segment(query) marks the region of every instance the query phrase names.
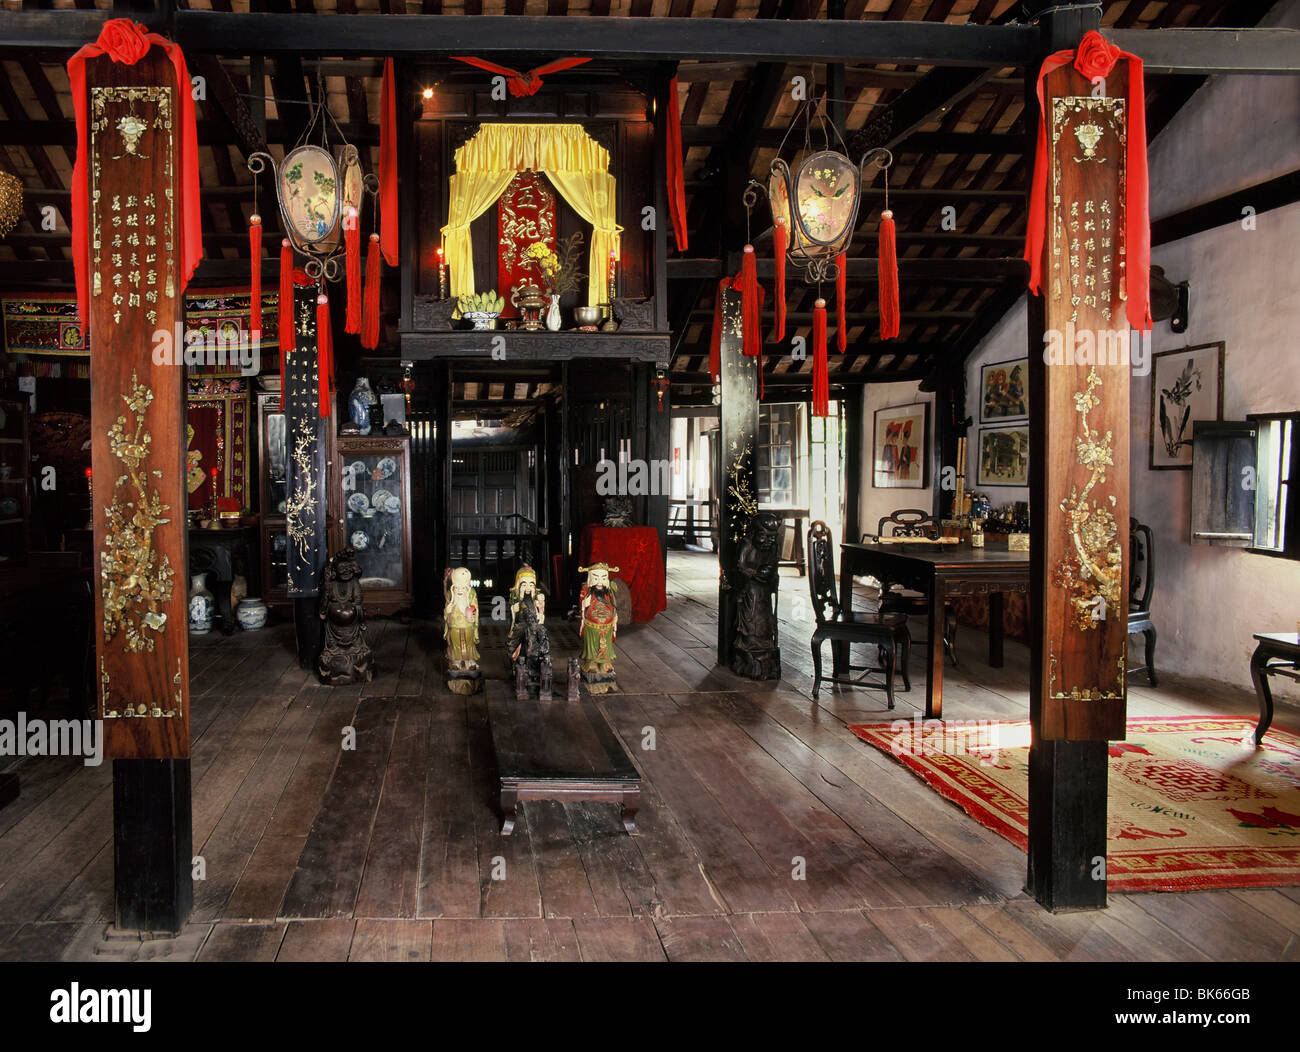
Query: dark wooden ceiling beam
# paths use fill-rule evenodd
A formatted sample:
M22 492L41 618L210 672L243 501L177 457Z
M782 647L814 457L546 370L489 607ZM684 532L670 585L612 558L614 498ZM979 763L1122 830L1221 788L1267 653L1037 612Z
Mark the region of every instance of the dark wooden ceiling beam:
M899 258L898 263L900 278L919 280L986 280L999 281L1001 277L1028 278L1028 265L1020 257L971 257L967 258ZM697 257L667 260L669 280L708 279L719 280L725 273L724 260ZM848 280L874 280L877 275L878 259L866 257L848 259ZM761 256L756 262L759 277L768 281L775 275L772 258ZM799 284L792 274L789 283L792 289Z

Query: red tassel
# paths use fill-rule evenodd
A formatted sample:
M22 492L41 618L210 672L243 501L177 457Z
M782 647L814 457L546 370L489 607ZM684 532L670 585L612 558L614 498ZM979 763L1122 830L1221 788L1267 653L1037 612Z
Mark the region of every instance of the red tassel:
M836 283L837 307L837 350L842 353L846 350L847 342L846 307L846 287L847 257L846 252L841 252L836 259L837 274Z
M814 416L827 417L829 409L829 386L828 379L826 302L820 298L815 301L814 308L813 340L814 348L814 363L812 397L812 411Z
M259 344L262 325L261 275L262 265L262 228L260 215L254 213L250 218L249 232L251 267L250 290L250 339Z
M364 348L372 350L376 348L379 335L379 309L381 278L381 265L380 236L372 232L367 254L364 302L361 326L361 344Z
M347 296L345 318L345 332L351 334L360 333L362 322L362 291L359 217L355 208L349 208L344 221L345 261L345 275Z
M900 329L900 312L895 227L892 211L885 209L882 213L879 234L878 295L879 301L880 333L881 339L890 339L898 336Z
M317 296L317 328L319 415L324 419L332 414L332 400L330 391L333 375L332 344L331 338L329 301L327 296L322 293Z
M293 253L288 239L282 239L280 262L278 327L279 331L279 344L282 355L294 349L294 323L292 278L293 266Z
M786 277L787 233L784 220L779 219L775 221L774 232L775 303L776 327L775 341L780 342L785 339L786 314Z
M761 356L762 346L761 321L758 304L758 290L755 252L752 245L746 245L744 249L741 276L743 347L743 353L747 356Z
M709 372L715 385L720 382L720 348L723 323L722 314L722 293L724 288L730 284L731 278L723 278L719 283L715 297L715 307L709 359Z

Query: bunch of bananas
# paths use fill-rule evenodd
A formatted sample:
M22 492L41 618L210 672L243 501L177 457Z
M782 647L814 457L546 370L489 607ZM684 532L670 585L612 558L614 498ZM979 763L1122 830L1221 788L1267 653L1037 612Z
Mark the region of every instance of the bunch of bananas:
M504 306L504 298L496 294L495 290L490 290L486 293L463 294L458 297L458 310L463 314L475 312L494 314L499 314Z

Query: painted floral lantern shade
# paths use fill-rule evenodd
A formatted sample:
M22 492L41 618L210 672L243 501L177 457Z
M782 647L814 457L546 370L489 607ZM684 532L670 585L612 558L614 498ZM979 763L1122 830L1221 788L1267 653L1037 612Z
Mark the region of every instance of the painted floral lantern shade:
M837 253L844 247L852 233L858 203L859 172L844 155L829 151L821 151L807 158L797 172L794 184L794 198L798 211L799 237Z
M286 156L279 169L278 189L282 214L288 235L298 251L313 255L327 255L336 250L342 240L342 199L339 175L334 158L328 151L316 146L300 146Z

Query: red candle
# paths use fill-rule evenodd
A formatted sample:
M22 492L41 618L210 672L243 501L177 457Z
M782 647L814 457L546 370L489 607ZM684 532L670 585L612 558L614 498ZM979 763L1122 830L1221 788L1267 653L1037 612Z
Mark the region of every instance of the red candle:
M607 298L611 306L616 296L616 252L612 248L609 255L608 275L607 280Z
M442 245L439 245L437 252L438 263L439 299L445 299L448 293L447 286L447 280L444 249Z

